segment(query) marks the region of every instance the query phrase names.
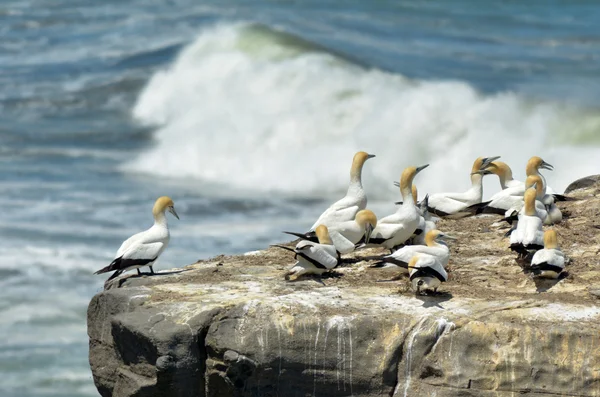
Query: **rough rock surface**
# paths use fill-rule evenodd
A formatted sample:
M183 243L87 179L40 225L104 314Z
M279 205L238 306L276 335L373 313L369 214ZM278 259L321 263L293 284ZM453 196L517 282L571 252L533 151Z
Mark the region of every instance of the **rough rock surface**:
M600 186L596 183L569 194L581 200L560 203L566 218L557 228L561 247L571 259L567 277L557 282L537 283L516 263L495 217L487 216L439 222L439 228L460 239L451 246L450 279L438 295L417 297L409 290L407 279L379 282L395 275L369 266L371 262L359 258L382 253L375 250L355 252L356 261L319 280L311 279L286 283L282 275L293 262L289 253L275 248L242 256L213 258L186 267L183 272L149 277L131 276L92 298L88 311L88 331L90 339L90 363L98 390L102 396L439 396L600 396L600 245L598 239L600 224Z

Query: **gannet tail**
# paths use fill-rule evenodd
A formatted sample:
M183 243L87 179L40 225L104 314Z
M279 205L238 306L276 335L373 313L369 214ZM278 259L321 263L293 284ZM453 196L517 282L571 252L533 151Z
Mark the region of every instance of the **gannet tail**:
M490 207L489 205L492 201L485 201L487 202L477 203L470 206L465 209L464 212L467 212L472 215L485 214L495 214L504 215L505 212L506 211L498 208Z

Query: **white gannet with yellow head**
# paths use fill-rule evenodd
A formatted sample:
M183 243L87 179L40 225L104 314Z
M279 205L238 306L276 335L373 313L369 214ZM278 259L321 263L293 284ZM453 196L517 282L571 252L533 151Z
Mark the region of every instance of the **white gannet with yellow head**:
M431 291L436 292L442 282L446 282L448 278L448 275L441 263L436 257L426 254L417 254L411 258L408 265L409 271L409 276L412 286L412 287L416 294L421 294L422 292Z
M371 243L391 249L407 241L413 234L419 225L421 217L419 213L412 193L412 189L414 177L429 165L425 165L420 167L409 166L403 170L400 181L400 191L403 199L403 203L394 214L385 217L378 221L378 223L371 236Z
M432 230L426 233L425 238L426 245L409 245L403 247L389 255L382 257L380 262L375 263L372 267L390 267L399 269L403 272L408 273L408 266L411 259L418 254L428 254L438 259L444 268L448 265L450 254L449 249L445 242L448 240L455 240L455 238L444 233L438 230Z
M329 234L328 228L324 225L318 225L315 232L318 239L318 243L305 240L300 241L294 249L279 245L273 245L295 253L294 257L297 261L285 275L286 280L294 280L303 275L308 274L315 274L319 275L336 267L339 263L339 258Z
M153 226L147 230L136 234L124 241L118 250L113 261L107 266L94 273L98 274L115 271L107 281L112 279L118 276L125 271L133 269L137 269L139 275L141 274L139 268L145 266L149 266L151 273L155 274L152 266L168 245L170 238L167 220L165 213L167 211L174 215L178 220L179 218L175 210L173 200L165 195L157 199L152 210L154 221Z
M438 193L430 195L428 207L429 212L439 216L447 216L463 212L466 208L475 204L481 203L483 194L482 174L480 171L485 169L490 166L493 161L499 158L498 156L484 158L482 157L477 158L473 164L470 177L471 179L471 188L463 193Z
M346 254L354 251L357 244L362 243L368 243L377 224L377 216L370 210L366 209L358 212L353 220L337 223L328 228L330 238L337 251L342 254ZM308 241L317 242L319 237L314 233L307 233L283 232L292 235Z
M555 230L550 229L545 231L543 241L544 239L544 248L536 252L533 257L531 263L531 269L534 275L541 278L550 278L557 279L564 269L565 265L565 258L563 252L558 247L557 234Z
M524 200L524 204L522 212L518 217L518 222L515 230L510 235L510 249L518 253L520 257L525 257L532 251L536 251L543 248L543 241L542 220L537 214L535 205L537 192L536 189L536 184L525 191Z
M361 151L355 154L353 160L350 175L350 182L346 196L333 204L321 214L309 231L310 232L314 231L318 225L322 224L330 227L337 223L354 220L357 212L366 208L367 202L367 197L362 185L362 171L365 161L376 156L362 151Z

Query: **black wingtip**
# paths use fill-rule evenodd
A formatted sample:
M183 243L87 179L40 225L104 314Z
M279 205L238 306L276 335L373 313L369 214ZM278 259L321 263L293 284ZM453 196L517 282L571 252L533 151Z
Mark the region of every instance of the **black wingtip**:
M301 233L284 231L282 232L286 234L292 235L301 239L310 241L314 242L318 242L318 240L315 232Z
M270 245L271 247L275 247L283 249L288 251L295 252L295 250L289 247L283 246L284 245L279 245L273 244L275 245Z

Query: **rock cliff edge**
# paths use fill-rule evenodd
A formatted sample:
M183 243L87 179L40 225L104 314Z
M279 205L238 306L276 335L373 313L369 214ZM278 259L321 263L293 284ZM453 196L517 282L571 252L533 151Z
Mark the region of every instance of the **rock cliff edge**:
M147 277L132 276L92 298L88 311L88 332L90 340L90 363L97 388L102 396L284 396L370 396L499 396L600 396L600 245L598 239L600 224L600 187L598 178L569 193L580 200L560 203L566 219L556 228L563 251L571 258L567 278L555 283L537 283L516 263L501 229L493 225L497 218L488 216L439 222L438 228L459 238L451 247L449 282L442 286L440 295L416 297L410 290L406 279L382 282L394 274L369 267L370 263L359 258L381 252L374 250L355 252L356 263L338 269L320 282L312 279L286 283L282 275L293 262L290 254L276 248L232 257L221 256L187 266L183 272Z

